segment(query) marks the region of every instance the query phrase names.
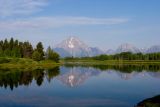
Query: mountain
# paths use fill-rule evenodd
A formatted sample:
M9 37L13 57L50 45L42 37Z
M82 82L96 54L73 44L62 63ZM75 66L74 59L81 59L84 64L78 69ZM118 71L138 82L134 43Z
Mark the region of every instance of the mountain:
M123 44L118 47L116 51L116 53L127 52L137 53L141 52L139 49L134 46L130 44L126 43L127 44Z
M145 53L143 54L148 53L153 53L160 52L160 45L156 45L149 48L144 47L146 48L138 48L130 44L126 43L127 44L123 44L118 47L115 51L111 49L108 50L104 53L110 55L119 53L124 52L140 53Z
M141 53L147 53L148 48L141 48L139 49Z
M151 47L145 52L148 53L153 53L160 52L160 45L156 45Z
M106 51L105 54L110 55L116 54L115 53L115 51L111 49L110 49Z
M56 52L59 53L60 56L62 57L71 56L71 54L66 50L65 49L56 47L57 48L52 49Z
M97 55L104 54L104 52L98 48L96 47L90 47L90 51L91 50L89 54L91 55L89 56L96 56Z
M66 40L64 40L54 48L54 52L55 51L60 54L61 57L71 57L71 56L75 57L79 57L92 56L98 55L103 53L104 52L99 49L100 48L90 47L84 43L84 42L80 40L76 37L71 37L67 38Z
M124 52L141 53L139 52L144 53L151 53L160 52L160 45L156 45L149 48L140 48L140 49L130 44L126 43L121 45L115 50L110 49L105 52L100 49L96 47L90 47L82 41L76 37L70 37L64 40L59 44L54 47L53 50L60 54L60 55L62 58L65 57L79 57L94 56L102 54L106 54L110 55L119 53Z

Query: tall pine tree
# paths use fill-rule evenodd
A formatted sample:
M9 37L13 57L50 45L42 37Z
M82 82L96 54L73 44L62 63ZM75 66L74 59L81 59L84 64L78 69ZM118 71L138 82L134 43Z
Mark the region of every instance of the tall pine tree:
M44 50L42 42L39 42L37 45L35 50L38 52L39 52L40 56L40 60L43 60L44 58L44 53L43 48Z

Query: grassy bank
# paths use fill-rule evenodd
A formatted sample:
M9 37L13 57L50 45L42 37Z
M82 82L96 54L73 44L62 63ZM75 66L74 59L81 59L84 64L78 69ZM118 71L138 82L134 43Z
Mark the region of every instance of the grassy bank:
M11 68L9 69L13 68L28 69L34 69L45 68L43 69L47 68L51 68L57 66L61 65L59 64L61 63L57 63L55 62L50 60L36 61L35 61L31 59L21 58L0 58L0 68Z
M75 59L77 60L73 59L71 60L61 60L61 63L64 64L68 64L83 65L118 65L116 64L121 65L121 64L124 65L132 65L143 64L141 65L146 64L160 64L160 61L158 60L159 61L155 60L157 61L151 60L102 60L104 61L98 60L97 60L81 59L83 60L79 59L80 60Z
M80 59L76 60L78 59L66 60L60 60L60 63L56 63L56 62L49 60L37 61L31 60L33 59L19 58L0 58L0 68L8 68L12 69L12 68L29 69L34 69L45 68L43 69L48 68L52 68L56 66L64 65L64 64L81 65L142 65L146 64L151 65L156 64L160 64L160 61L148 60L129 60L131 61L127 60L106 60L102 61L98 60Z

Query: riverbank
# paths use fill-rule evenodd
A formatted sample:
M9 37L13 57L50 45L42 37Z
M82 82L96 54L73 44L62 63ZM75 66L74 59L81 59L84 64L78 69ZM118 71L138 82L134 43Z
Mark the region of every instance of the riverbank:
M48 68L52 68L56 66L59 66L60 64L61 63L57 63L53 61L49 60L35 61L31 59L23 58L0 58L0 68L4 68L2 69L7 68L12 69L12 68L27 69L38 69L45 68L43 69Z
M6 68L10 69L14 68L27 69L38 69L45 68L43 69L47 68L45 69L50 68L52 68L56 66L65 65L85 65L89 66L96 65L160 65L160 61L146 60L148 61L140 60L130 60L132 61L126 60L106 60L102 61L98 60L86 60L88 59L84 60L85 59L81 60L74 59L70 60L63 60L63 59L58 63L55 62L51 60L33 61L35 60L24 58L0 58L0 68Z
M159 61L155 60L102 60L104 61L98 60L90 60L86 59L85 61L85 59L81 59L77 60L78 59L74 60L76 59L73 59L69 60L61 60L62 65L63 64L67 64L82 65L137 65L141 64L139 65L148 64L152 64L150 65L155 64L160 64L160 61L158 60Z

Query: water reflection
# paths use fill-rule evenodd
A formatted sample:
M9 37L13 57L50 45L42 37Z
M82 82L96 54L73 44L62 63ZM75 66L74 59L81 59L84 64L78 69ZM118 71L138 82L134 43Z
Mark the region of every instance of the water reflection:
M142 78L146 76L150 76L156 78L160 78L160 65L106 65L86 66L82 66L68 65L64 65L66 66L59 67L55 67L51 69L42 69L30 70L26 70L12 69L0 69L0 86L5 88L10 87L11 91L12 90L17 87L23 85L28 86L35 80L37 85L40 86L43 84L44 78L45 78L50 82L54 77L61 82L69 87L76 87L82 84L88 79L91 77L100 75L102 72L102 71L107 73L110 74L115 74L120 78L124 80L129 80L137 76L141 76Z
M51 69L22 70L18 69L0 69L0 105L9 106L42 106L70 107L74 106L85 107L99 106L120 107L132 107L144 99L160 94L160 88L159 84L160 78L160 65L111 65L83 66L63 65L65 66L55 67Z
M68 68L62 67L61 66L62 71L66 71L67 72L62 72L61 75L60 75L56 78L59 80L64 84L70 87L76 87L82 84L89 78L93 76L96 76L100 74L102 72L99 70L97 70L93 68L89 67L90 68L77 67L73 67L66 69Z
M58 74L59 76L60 70L59 72L59 67L57 67L50 69L46 70L42 69L30 70L25 70L25 71L17 69L1 69L0 72L0 86L5 88L10 87L11 91L12 90L17 87L23 85L28 86L33 82L31 81L35 80L37 85L40 86L42 85L45 75L48 79L48 81L51 81L51 79L57 76Z
M119 65L72 65L68 64L63 66L71 68L69 67L84 67L89 68L90 67L101 70L102 71L109 70L110 69L122 72L129 73L134 72L132 71L141 72L145 70L146 71L150 71L155 72L160 71L160 65L159 64L147 65L149 64L144 64L140 65L142 64L130 65L121 65L123 64Z

